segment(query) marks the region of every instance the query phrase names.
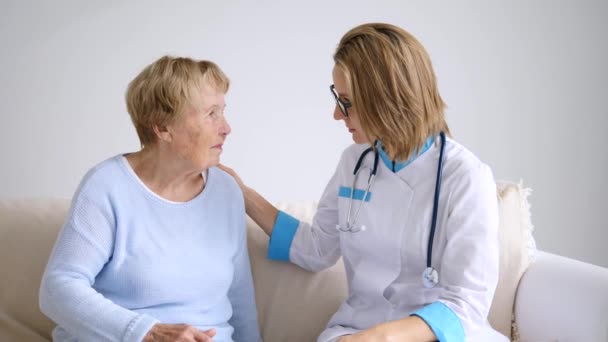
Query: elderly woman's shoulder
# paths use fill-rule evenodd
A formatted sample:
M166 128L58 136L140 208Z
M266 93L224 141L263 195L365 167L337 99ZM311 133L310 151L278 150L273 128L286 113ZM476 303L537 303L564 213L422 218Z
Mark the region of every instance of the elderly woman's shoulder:
M240 194L241 194L241 190L236 181L231 175L217 167L212 167L208 169L209 177L213 182L217 182L226 190Z
M127 175L124 168L124 157L121 155L117 155L100 162L88 170L82 179L78 188L77 192L80 192L86 189L94 188L99 190L101 188L107 188L113 185L121 182L121 179L125 179Z

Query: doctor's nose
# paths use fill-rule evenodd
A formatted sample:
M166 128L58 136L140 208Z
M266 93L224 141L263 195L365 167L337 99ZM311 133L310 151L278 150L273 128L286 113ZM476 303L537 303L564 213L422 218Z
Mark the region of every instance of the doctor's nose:
M344 120L345 118L345 117L339 106L336 104L334 107L333 118L336 120Z

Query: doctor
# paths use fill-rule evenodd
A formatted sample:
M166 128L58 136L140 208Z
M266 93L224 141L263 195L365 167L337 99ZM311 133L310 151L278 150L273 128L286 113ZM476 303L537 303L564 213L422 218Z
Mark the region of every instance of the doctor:
M400 28L386 24L366 24L354 28L343 36L334 55L333 84L329 88L335 100L334 119L343 120L355 143L344 151L335 172L321 197L313 223L302 222L278 210L251 188L247 187L233 171L225 167L236 179L244 192L247 212L270 236L269 258L289 261L311 271L319 271L332 266L341 255L344 261L350 293L317 341L508 341L489 326L487 318L498 279L498 213L495 184L491 170L467 149L449 137L449 129L444 117L445 104L440 96L429 56L423 47L412 35Z

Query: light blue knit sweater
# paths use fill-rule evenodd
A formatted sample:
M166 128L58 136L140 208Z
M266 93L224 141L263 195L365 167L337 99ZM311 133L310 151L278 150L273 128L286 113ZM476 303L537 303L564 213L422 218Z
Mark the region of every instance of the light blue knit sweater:
M40 304L42 311L59 325L53 333L54 339L60 341L140 341L155 323L182 323L194 325L202 330L214 328L218 331L214 341L260 341L253 287L246 241L244 202L241 191L231 177L217 168L209 169L205 190L193 199L183 203L170 202L159 197L143 185L123 156L119 155L101 163L87 173L75 194L65 224L58 237L42 280L40 292Z

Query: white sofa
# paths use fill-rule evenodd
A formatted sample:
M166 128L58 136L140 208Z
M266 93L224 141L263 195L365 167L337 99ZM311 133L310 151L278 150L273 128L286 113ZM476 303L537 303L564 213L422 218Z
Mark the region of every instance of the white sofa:
M557 256L552 254L534 251L527 198L529 191L516 184L499 182L498 187L501 221L500 235L501 249L499 284L490 314L490 321L495 328L512 339L526 342L543 341L608 341L608 269ZM38 310L38 289L44 267L69 205L69 200L49 199L0 200L0 341L49 341L54 324ZM252 264L261 332L265 342L313 342L347 293L342 262L321 273L309 273L290 264L270 261L265 258L269 238L252 222L248 220L249 250ZM310 220L316 208L314 202L277 204L280 208L304 220ZM512 316L518 325L512 330Z

